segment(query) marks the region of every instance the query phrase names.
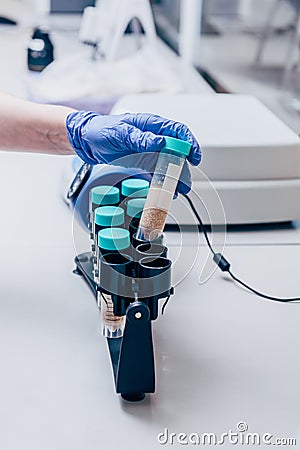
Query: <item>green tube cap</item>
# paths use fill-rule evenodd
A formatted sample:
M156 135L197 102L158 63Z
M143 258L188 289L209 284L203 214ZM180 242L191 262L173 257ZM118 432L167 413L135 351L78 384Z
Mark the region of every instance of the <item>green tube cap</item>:
M130 234L128 230L121 228L106 228L99 231L98 236L98 246L105 250L113 250L120 251L126 249L130 246Z
M128 179L123 181L121 187L121 192L124 197L129 197L127 196L136 197L146 197L148 193L149 187L149 182L146 180L141 179L137 179L131 178L133 179Z
M138 198L130 200L129 200L127 204L127 214L129 217L133 217L140 218L145 204L146 199L144 198Z
M113 186L108 186L102 185L104 186L97 186L91 189L91 197L92 203L100 205L113 205L119 203L120 199L120 192L118 188Z
M113 206L102 206L95 209L94 218L95 224L105 227L112 227L110 226L117 227L124 224L124 211L122 208Z
M189 142L179 139L167 136L164 136L165 141L165 145L163 149L163 151L169 152L168 151L168 150L181 156L188 156L190 153L192 146Z

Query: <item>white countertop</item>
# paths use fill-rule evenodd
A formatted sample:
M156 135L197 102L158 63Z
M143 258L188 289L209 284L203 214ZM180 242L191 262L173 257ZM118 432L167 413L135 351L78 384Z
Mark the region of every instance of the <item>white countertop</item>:
M178 260L178 233L167 234L176 280L182 279L163 316L153 323L157 382L156 392L140 404L123 403L115 393L106 342L99 332L99 314L93 297L81 278L72 273L75 252L71 234L72 216L60 198L59 181L62 168L68 158L0 153L2 172L0 183L2 214L1 252L0 355L2 366L0 377L1 415L0 447L7 450L24 449L60 450L68 448L93 450L99 448L155 449L161 447L156 436L166 428L171 432L222 433L235 428L238 421L246 421L252 432L269 432L278 437L299 437L299 387L300 365L297 351L300 340L297 304L279 304L259 299L228 281L218 271L204 284L199 285L199 275L207 255L206 248L200 246L198 258L191 273L186 276L191 250L187 242ZM288 231L277 230L277 236L282 245L228 245L225 251L235 273L259 289L274 295L290 296L299 294L298 271L299 246L291 245L280 238ZM247 232L247 238L255 244L259 233ZM34 176L34 185L27 180Z

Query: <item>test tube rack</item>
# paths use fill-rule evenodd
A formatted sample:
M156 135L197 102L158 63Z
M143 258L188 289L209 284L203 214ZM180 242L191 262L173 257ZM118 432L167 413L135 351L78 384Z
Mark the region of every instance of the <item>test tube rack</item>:
M155 393L155 362L153 346L152 321L158 318L158 300L170 297L174 292L171 282L171 262L168 258L152 257L145 258L154 263L149 271L145 266L141 271L142 262L133 259L131 267L132 272L131 289L132 295L124 297L111 292L115 315L126 315L125 329L122 337L114 338L106 338L113 371L116 392L125 400L135 402L143 400L146 393ZM101 286L95 283L93 274L94 264L92 252L79 254L75 259L76 268L73 273L81 275L92 291L96 299L99 291L109 292L110 279L116 276L121 277L125 274L119 273L107 272L106 277L105 289ZM157 291L152 276L160 275L159 288ZM164 260L164 268L160 268L160 264L154 262ZM147 297L142 293L146 282ZM152 295L149 295L149 285L152 290ZM114 279L112 284L116 284Z

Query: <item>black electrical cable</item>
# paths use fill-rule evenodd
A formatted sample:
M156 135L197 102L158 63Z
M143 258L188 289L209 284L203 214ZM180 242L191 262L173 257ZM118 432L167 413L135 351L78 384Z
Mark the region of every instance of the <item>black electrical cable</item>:
M230 263L226 259L221 253L216 253L213 248L211 244L206 230L201 218L196 209L190 197L186 194L182 194L189 204L198 222L198 227L199 231L203 232L206 241L209 248L213 255L213 260L217 265L223 272L227 272L233 280L241 285L250 291L258 296L269 300L286 303L289 302L300 301L300 297L292 297L284 298L272 296L262 293L255 289L250 286L234 275L230 269Z
M185 197L189 204L194 214L198 221L198 228L200 232L203 232L205 239L209 248L214 256L216 255L216 253L213 248L208 237L205 227L192 201L188 195L186 194L181 194Z
M170 299L170 294L166 299L162 307L161 315L162 314L163 316L166 307Z

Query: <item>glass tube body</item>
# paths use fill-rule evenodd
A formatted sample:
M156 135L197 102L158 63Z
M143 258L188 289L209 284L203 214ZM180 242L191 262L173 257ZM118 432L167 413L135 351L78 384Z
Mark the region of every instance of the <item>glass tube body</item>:
M157 162L143 212L140 221L139 228L137 234L137 239L153 240L162 233L170 206L175 193L178 181L180 177L185 159L185 157L162 150L158 157Z
M126 316L115 316L113 312L113 303L111 295L102 292L98 292L98 305L100 310L101 320L101 333L104 337L113 338L117 338L123 336L125 326Z

